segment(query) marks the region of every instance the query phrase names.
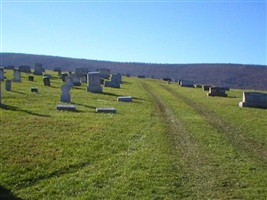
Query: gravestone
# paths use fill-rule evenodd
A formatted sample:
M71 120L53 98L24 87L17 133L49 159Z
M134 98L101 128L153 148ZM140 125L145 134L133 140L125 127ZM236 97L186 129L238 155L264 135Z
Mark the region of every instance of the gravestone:
M263 108L267 108L267 95L266 93L254 92L243 92L243 101L241 102L239 102L239 107L250 107Z
M225 93L225 89L220 87L209 87L209 93L208 91L207 96L214 96L227 97L227 94Z
M96 112L101 113L116 113L117 112L116 108L96 108Z
M73 77L73 85L76 86L81 86L81 82L80 75L78 75L74 74Z
M88 74L88 72L90 72L89 68L75 68L75 74Z
M132 102L132 97L130 96L121 96L123 97L119 97L118 96L117 101L129 102Z
M171 82L171 78L166 77L161 80L166 81Z
M43 68L41 63L35 63L34 70L33 74L38 75L42 75L43 73Z
M13 81L16 82L21 82L21 75L20 71L16 70L14 70L14 75L13 73L14 77Z
M28 80L30 81L34 81L34 76L28 76Z
M62 75L61 73L61 78L64 83L67 76L68 78L68 74L67 73L63 73Z
M43 80L44 86L51 86L50 79L49 77L43 77Z
M31 87L31 92L36 93L38 93L38 88L34 87Z
M18 70L21 72L27 73L31 73L31 71L30 66L26 65L22 65L20 66L19 66Z
M141 78L145 78L145 75L139 75L136 77Z
M9 70L14 70L16 68L14 66L10 65L7 66L3 68Z
M65 85L61 86L61 92L62 90L61 99L60 98L61 102L71 103L69 102L71 102L71 98L70 93L71 87L68 85Z
M6 83L5 87L6 91L11 91L11 80L6 80L6 82L4 83Z
M105 85L104 83L105 87L107 87L120 88L121 79L121 75L119 74L115 75L112 75L111 80L112 81L105 81Z
M185 80L181 80L179 84L181 87L194 87L194 82L192 81Z
M130 77L131 76L128 72L126 75L126 77Z
M203 91L209 91L209 88L212 86L207 85L203 85Z
M100 74L100 78L108 79L110 76L110 69L104 68L100 68L99 70Z
M0 79L0 108L2 104L2 81Z
M57 105L57 110L61 110L72 111L77 111L76 106L77 105Z
M2 68L0 68L0 81L3 81L4 79L4 69Z
M83 83L87 83L87 74L81 74L81 82Z
M52 75L48 74L44 74L43 77L48 77L50 80L52 77Z
M55 67L53 71L61 73L61 68L59 67Z
M73 78L71 76L67 76L65 79L65 84L71 87L73 87Z
M102 87L100 81L100 73L98 72L89 72L87 76L88 77L87 80L87 91L89 92L98 93L102 93Z

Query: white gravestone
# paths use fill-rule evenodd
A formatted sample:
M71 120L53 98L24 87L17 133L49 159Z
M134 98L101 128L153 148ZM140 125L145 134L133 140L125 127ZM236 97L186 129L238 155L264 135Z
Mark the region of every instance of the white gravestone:
M241 102L239 102L239 106L242 107L252 107L263 108L267 108L267 94L263 93L255 92L243 92L243 101Z
M90 72L88 73L87 84L87 91L89 92L98 93L102 93L102 88L100 80L100 73L98 72Z
M21 82L21 73L20 72L16 70L15 72L14 70L14 80L12 81L17 82Z
M71 103L69 102L71 102L71 98L70 93L71 87L68 85L63 85L61 88L62 93L61 96L61 102Z

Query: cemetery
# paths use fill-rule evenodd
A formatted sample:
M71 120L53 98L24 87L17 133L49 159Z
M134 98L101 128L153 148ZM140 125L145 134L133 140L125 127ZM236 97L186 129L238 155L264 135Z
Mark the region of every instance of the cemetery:
M167 84L161 80L141 77L125 76L118 78L121 87L102 87L100 72L90 72L85 76L80 74L80 79L75 80L76 73L61 72L67 74L63 81L62 76L58 76L58 72L48 70L40 75L33 75L30 81L28 73L4 69L0 89L0 108L1 174L0 178L1 188L0 199L150 199L263 199L267 196L266 187L267 181L266 166L267 124L266 91L242 90L210 86L208 91L189 87L181 87L177 84ZM214 98L207 96L207 91L211 94ZM49 74L52 78L41 75Z

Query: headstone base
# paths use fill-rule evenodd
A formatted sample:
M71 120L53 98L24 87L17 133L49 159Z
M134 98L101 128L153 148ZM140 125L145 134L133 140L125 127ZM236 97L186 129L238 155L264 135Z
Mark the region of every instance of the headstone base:
M216 96L223 97L227 97L228 95L224 93L207 93L207 96L212 96L212 97Z
M130 96L126 96L122 97L118 97L117 100L118 101L128 102L132 102L132 97Z
M101 113L116 113L117 112L115 108L96 108L96 112Z
M77 105L57 105L56 109L57 107L57 110L75 111L77 111L76 106Z
M102 93L102 87L100 86L91 86L87 87L87 89L88 92L97 93Z
M267 108L267 102L266 104L258 103L251 103L243 102L239 102L239 107L248 107L263 108Z

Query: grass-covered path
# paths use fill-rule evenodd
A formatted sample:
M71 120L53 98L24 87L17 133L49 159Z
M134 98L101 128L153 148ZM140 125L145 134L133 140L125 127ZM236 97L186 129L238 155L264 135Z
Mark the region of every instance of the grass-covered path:
M228 98L211 98L207 97L203 98L203 92L196 89L180 88L176 85L168 85L162 82L158 85L152 84L148 86L147 82L143 82L143 87L151 96L155 104L158 108L158 113L168 126L169 130L167 131L171 136L174 142L177 154L181 161L183 172L188 179L184 183L184 188L190 188L191 193L189 198L203 199L207 198L214 199L255 199L253 198L265 199L267 195L266 184L267 176L266 169L267 171L266 124L267 120L262 109L261 116L258 109L250 110L252 119L254 111L260 118L258 122L252 120L249 124L240 109L236 106L232 112L227 111L228 119L223 116L224 112L223 103L228 103ZM219 103L213 107L219 107L217 112L213 111L211 104L213 100ZM258 126L257 129L249 131L250 126ZM262 134L256 137L254 130ZM246 120L241 126L239 123ZM251 123L258 123L254 125Z
M77 105L78 113L57 111L54 107L59 103L61 81L57 78L52 78L52 87L44 87L41 78L37 76L35 82L28 82L25 74L22 83L13 83L12 92L3 91L3 103L7 106L0 110L0 138L1 144L0 161L0 199L10 199L14 198L29 199L265 199L267 195L266 187L267 183L266 164L266 129L267 123L266 110L258 109L241 109L237 105L242 96L242 91L234 90L229 92L229 98L209 98L201 89L187 88L181 88L176 84L168 84L159 80L131 78L125 77L120 89L104 88L104 94L94 94L85 91L86 85L71 89L72 103ZM118 114L95 114L95 107L117 107ZM133 96L134 100L130 103L117 102L116 97L126 95ZM40 88L39 94L32 94L28 89L33 86Z

